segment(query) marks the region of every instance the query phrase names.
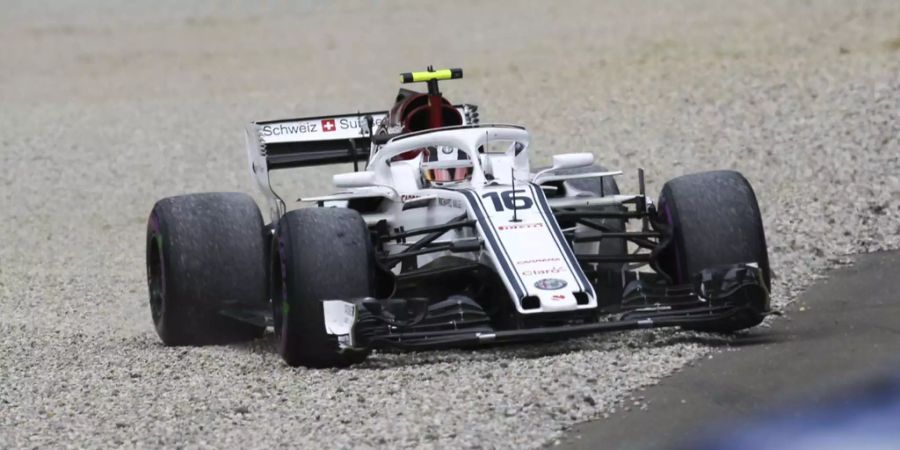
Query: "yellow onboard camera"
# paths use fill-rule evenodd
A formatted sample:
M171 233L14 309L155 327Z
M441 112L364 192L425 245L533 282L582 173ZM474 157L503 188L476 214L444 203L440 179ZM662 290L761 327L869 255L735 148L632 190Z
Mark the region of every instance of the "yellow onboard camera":
M433 70L429 67L427 71L401 73L401 82L403 83L426 82L434 80L440 80L459 79L463 77L463 72L461 68L457 68Z

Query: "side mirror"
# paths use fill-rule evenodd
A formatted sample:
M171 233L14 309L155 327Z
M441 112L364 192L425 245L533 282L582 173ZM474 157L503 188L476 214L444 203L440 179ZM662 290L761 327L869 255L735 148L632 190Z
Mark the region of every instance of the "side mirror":
M559 170L590 166L594 161L594 155L591 153L571 153L554 155L552 158L553 163L551 167L540 171L534 175L531 182L538 184L549 179L555 171Z
M553 163L551 169L552 170L568 169L573 168L589 166L594 163L594 154L585 152L583 153L572 153L553 155L552 159Z
M376 184L376 180L375 173L371 171L362 171L360 172L353 172L337 174L333 176L333 183L336 188L344 188L367 187Z

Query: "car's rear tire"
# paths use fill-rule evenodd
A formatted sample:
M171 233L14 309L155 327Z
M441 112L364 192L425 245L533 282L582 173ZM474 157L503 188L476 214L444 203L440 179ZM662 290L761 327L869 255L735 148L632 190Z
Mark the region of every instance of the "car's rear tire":
M682 176L668 181L663 187L658 204L659 220L671 229L672 239L659 255L658 266L677 283L688 283L693 275L704 269L716 266L743 263L757 263L762 272L766 289L770 288L770 271L765 238L760 212L755 194L750 184L740 173L733 171L711 171ZM730 332L755 326L764 319L764 311L754 309L736 318L692 327L705 331Z
M151 314L156 331L164 344L173 346L219 344L250 340L261 336L265 328L239 321L221 314L224 309L265 305L267 299L264 227L258 207L250 196L240 193L201 193L165 198L156 203L149 217L147 233L147 267Z
M273 243L270 287L271 291L277 350L289 366L324 367L343 367L364 361L368 352L341 350L336 336L326 334L322 300L346 300L371 296L374 291L375 266L373 249L368 228L359 213L353 210L340 208L306 208L288 212L278 222Z

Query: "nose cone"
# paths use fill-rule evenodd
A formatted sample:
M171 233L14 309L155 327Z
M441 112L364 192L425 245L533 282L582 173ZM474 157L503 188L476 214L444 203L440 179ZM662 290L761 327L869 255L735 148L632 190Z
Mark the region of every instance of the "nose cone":
M541 303L541 307L544 312L569 311L577 308L577 301L573 293L569 292L563 288L558 289L560 290L551 290L537 293ZM559 282L563 280L555 280ZM540 282L545 280L540 280Z

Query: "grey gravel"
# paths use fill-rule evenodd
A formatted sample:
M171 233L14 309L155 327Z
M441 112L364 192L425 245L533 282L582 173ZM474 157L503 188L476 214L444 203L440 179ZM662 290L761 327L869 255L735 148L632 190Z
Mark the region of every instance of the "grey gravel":
M740 169L757 188L768 235L776 305L784 305L828 267L845 262L847 254L900 247L900 9L896 0L737 1L479 2L316 3L312 2L93 2L5 2L0 20L0 358L0 447L321 447L528 448L550 443L570 424L623 409L649 407L638 391L697 359L710 356L724 338L677 331L621 333L533 347L409 354L376 354L363 366L347 370L290 369L272 352L271 335L246 345L198 348L163 348L151 328L143 269L145 219L156 198L185 192L250 189L240 128L249 120L384 108L396 88L396 74L428 65L464 67L467 78L443 86L449 99L481 104L485 120L526 124L535 134L536 163L546 163L553 152L592 150L604 164L627 171L621 185L633 191L637 167L646 168L652 193L674 175L714 168ZM278 180L299 193L326 191L333 167Z

